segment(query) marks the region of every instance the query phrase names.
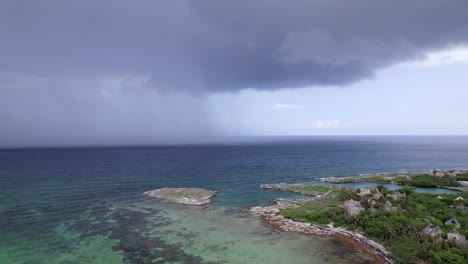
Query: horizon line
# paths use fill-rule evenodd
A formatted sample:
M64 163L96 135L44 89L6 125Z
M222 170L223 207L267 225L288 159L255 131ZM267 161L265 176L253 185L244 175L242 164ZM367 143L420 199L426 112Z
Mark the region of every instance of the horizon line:
M53 149L76 148L127 148L150 147L190 146L211 145L236 145L262 143L281 143L283 140L276 140L272 141L271 139L276 138L286 139L303 138L315 139L322 138L360 138L364 137L375 138L447 138L459 138L468 137L468 135L414 135L403 134L399 135L254 135L232 136L216 136L205 138L188 136L168 137L160 137L172 140L165 142L121 143L83 143L73 144L62 143L52 144L10 145L0 146L0 150L42 149ZM192 139L192 141L178 142L174 142L174 139ZM254 139L264 139L256 142ZM230 140L222 141L222 139L232 139Z

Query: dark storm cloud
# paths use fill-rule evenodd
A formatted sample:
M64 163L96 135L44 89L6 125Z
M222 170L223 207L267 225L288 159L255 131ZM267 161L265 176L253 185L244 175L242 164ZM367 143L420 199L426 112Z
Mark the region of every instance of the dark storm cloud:
M369 0L344 1L332 0L238 0L234 1L204 0L183 1L171 0L137 0L131 1L109 0L45 0L41 1L5 0L0 3L0 71L67 80L94 80L111 76L146 76L145 85L159 90L200 91L216 92L241 90L246 88L273 89L311 85L345 85L363 78L372 77L376 70L407 60L422 58L424 52L468 42L468 0L448 0L381 1Z
M112 144L136 144L180 142L187 136L203 140L213 141L212 135L224 135L223 128L212 114L208 94L252 88L266 90L323 85L345 85L374 75L377 70L408 60L421 59L426 52L468 43L468 0L428 0L396 1L356 0L352 1L324 0L127 0L1 0L0 5L0 146Z

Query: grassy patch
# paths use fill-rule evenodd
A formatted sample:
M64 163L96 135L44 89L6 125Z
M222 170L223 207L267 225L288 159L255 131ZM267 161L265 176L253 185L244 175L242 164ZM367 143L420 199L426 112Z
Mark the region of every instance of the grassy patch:
M170 198L202 198L203 196L203 194L202 193L192 192L186 192L174 191L176 192L171 192L167 194L167 197Z
M464 172L462 173L458 175L457 175L456 179L460 181L468 181L468 172Z
M317 195L322 195L328 192L329 191L337 190L339 188L334 186L316 185L298 185L300 186L294 185L296 186L291 186L287 188L288 190L295 191L301 191Z
M308 222L317 224L322 225L327 225L331 221L326 217L325 212L329 210L332 210L338 206L340 202L335 198L329 198L325 199L316 199L312 201L306 203L296 208L288 208L280 210L280 214L287 218L302 222Z

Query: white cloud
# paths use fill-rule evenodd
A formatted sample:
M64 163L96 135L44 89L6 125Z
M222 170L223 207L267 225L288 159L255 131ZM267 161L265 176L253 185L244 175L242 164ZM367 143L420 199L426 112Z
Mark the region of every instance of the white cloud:
M468 46L458 46L439 51L431 52L427 53L421 60L404 63L407 65L413 66L432 67L441 65L454 63L461 62L468 62Z
M319 129L326 128L334 128L340 126L340 123L342 123L338 120L331 120L327 121L317 120L314 125L317 128L321 128Z
M302 105L286 104L276 104L271 107L274 109L278 109L276 110L283 109L304 109L304 106Z

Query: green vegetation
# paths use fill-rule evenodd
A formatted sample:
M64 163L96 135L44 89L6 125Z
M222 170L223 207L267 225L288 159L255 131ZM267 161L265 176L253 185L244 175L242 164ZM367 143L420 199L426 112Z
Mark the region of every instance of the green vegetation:
M446 177L437 177L427 174L418 174L416 175L412 175L407 178L408 177L396 177L392 180L397 183L402 184L406 184L418 187L436 187L441 186L458 187L459 185L456 178Z
M339 183L347 183L366 182L373 182L390 183L394 177L382 176L375 176L373 177L350 177L340 178L336 181Z
M197 192L187 192L175 191L167 194L167 197L170 198L201 198L205 195L203 193Z
M305 184L303 185L291 185L286 187L287 190L294 191L300 191L314 195L322 195L330 191L336 190L339 188L334 186L318 185L311 185Z
M464 172L459 175L457 175L456 179L459 181L468 181L468 172Z
M361 182L368 182L391 183L395 183L405 185L409 185L417 187L458 187L459 185L458 180L468 179L468 172L456 177L450 177L446 176L442 177L436 177L432 175L426 174L417 174L406 176L386 176L364 177L354 177L344 178L338 182L344 183Z
M395 201L395 191L389 190L383 186L378 186L371 194L361 197L353 190L343 188L335 192L334 195L308 202L298 208L289 208L279 211L282 215L293 220L323 225L333 222L335 226L345 227L350 230L357 230L386 246L392 253L395 260L399 263L419 263L423 262L432 263L468 263L468 247L458 246L452 241L447 241L447 233L454 229L468 238L468 211L457 208L460 203L468 207L468 191L455 195L445 194L438 195L415 193L413 187L405 186L400 191L406 194ZM359 202L365 210L354 216L350 215L337 205L351 199ZM421 232L428 224L433 224L441 228L441 234L434 237ZM458 228L452 225L446 225L445 221L455 217L462 225ZM427 179L426 176L417 176L417 181ZM373 197L377 192L381 193L380 197ZM464 199L454 200L461 195ZM388 209L389 203L395 210Z

